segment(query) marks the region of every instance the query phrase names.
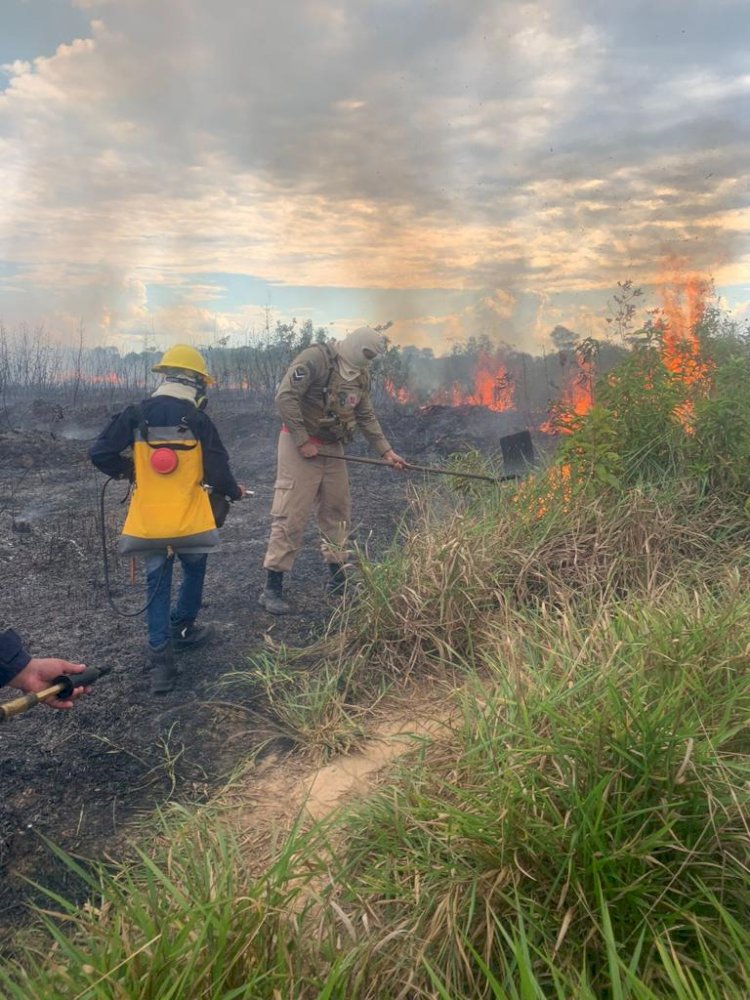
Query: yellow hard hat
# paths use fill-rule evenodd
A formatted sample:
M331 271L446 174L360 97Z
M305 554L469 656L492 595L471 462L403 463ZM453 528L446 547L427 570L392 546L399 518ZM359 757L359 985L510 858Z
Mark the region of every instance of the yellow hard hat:
M159 363L152 367L152 371L156 373L164 372L170 369L181 369L193 372L200 375L208 384L213 384L215 380L208 372L204 358L199 351L188 345L178 344L168 349L163 355Z

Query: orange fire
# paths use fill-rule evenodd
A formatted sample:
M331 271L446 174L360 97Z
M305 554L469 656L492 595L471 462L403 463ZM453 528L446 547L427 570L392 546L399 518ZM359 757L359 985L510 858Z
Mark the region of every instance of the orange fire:
M498 412L513 410L515 406L513 379L503 364L484 353L480 355L474 377L473 389L468 390L458 381L434 391L427 400L423 399L424 405L441 405L453 407L464 406L482 406ZM420 403L418 395L406 387L397 388L392 379L386 379L384 383L385 390L390 397L402 403Z
M707 376L707 367L700 357L700 349L696 331L705 313L709 285L706 280L693 273L679 284L674 280L661 288L662 314L656 323L662 331L663 350L662 355L665 366L679 377L688 386Z
M475 375L475 392L465 400L471 405L481 405L498 412L504 412L513 409L515 405L514 396L514 384L505 367L500 364L494 364L487 355L481 354Z
M692 273L684 277L675 272L661 287L662 306L661 314L655 322L662 336L662 359L665 366L686 388L686 395L706 392L710 384L713 366L701 357L700 345L697 330L705 314L711 284L698 274ZM693 399L687 398L677 407L676 414L685 428L689 430L694 410Z
M576 357L576 364L570 368L567 381L558 400L551 406L549 418L539 428L543 433L558 434L568 434L572 432L579 419L587 414L593 404L593 392L594 370L593 362Z
M405 387L397 388L392 378L386 378L384 381L384 387L387 394L393 399L405 404L414 401L409 390Z

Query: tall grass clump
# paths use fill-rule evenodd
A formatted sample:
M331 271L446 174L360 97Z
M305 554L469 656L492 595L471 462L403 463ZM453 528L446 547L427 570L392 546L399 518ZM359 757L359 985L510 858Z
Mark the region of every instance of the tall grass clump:
M0 966L0 993L5 1000L85 1000L247 1000L284 995L296 978L293 910L305 908L298 902L301 890L309 880L302 857L296 856L294 878L290 877L291 851L282 849L263 880L253 879L234 833L212 813L191 815L176 808L157 822L147 850L138 850L128 863L109 870L100 865L85 866L69 858L64 859L89 889L90 900L82 909L51 893L42 926L46 934L23 948L23 962Z
M396 677L479 660L494 649L506 626L507 612L516 609L561 606L574 601L580 612L634 594L655 597L677 579L700 586L720 582L728 564L747 569L750 522L743 508L683 477L631 488L611 495L587 495L569 490L565 479L550 472L516 492L504 493L468 508L460 505L446 515L424 505L404 541L397 560L385 566L365 566L362 586L356 605L344 609L326 652L335 658L358 657L373 671Z
M347 658L339 662L325 659L313 663L305 651L281 646L272 651L263 651L250 655L244 668L232 671L222 678L220 687L231 692L251 690L255 696L257 707L249 714L253 719L255 733L271 740L280 738L291 742L296 748L322 760L347 751L363 737L361 703L375 698L373 686L367 684L367 675L357 657Z
M750 348L741 338L723 335L716 362L709 356L716 339L709 327L694 367L705 375L688 385L665 366L658 338L649 337L599 383L591 411L567 424L571 428L553 461L518 486L487 486L483 495L455 496L451 507L422 500L396 556L375 567L365 562L363 584L356 607L344 610L336 639L339 651L363 656L371 668L392 676L440 667L492 647L509 609L563 605L572 599L580 611L636 594L653 599L676 578L699 587L718 581L727 565L747 566L750 519L745 504L750 488Z
M409 763L399 782L362 807L348 824L336 895L354 922L356 912L370 914L383 930L360 947L351 968L351 996L451 996L737 997L750 991L750 932L744 919L750 905L748 801L750 797L750 695L747 672L750 600L732 588L719 595L675 590L658 605L636 600L583 621L570 612L516 613L511 631L523 672L511 671L498 656L491 678L466 687L462 728ZM683 993L673 992L676 977L685 984Z

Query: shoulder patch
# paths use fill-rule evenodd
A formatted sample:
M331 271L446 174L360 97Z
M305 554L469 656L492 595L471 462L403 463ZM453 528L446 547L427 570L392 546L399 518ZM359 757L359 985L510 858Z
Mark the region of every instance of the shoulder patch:
M291 377L292 382L298 382L302 380L308 376L309 372L307 366L302 365L298 365L292 370Z

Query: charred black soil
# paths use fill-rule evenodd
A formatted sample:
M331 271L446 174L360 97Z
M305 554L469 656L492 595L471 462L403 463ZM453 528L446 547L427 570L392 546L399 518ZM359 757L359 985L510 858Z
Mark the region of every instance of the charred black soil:
M222 550L209 558L202 620L215 622L217 636L209 646L181 654L183 670L176 692L160 699L150 696L144 667L145 629L143 618L116 617L105 598L98 507L103 478L87 461L88 444L119 405L81 405L73 412L53 402L38 401L9 410L0 424L0 562L3 567L0 619L20 632L32 653L109 666L113 669L73 711L62 713L39 707L1 727L0 734L0 933L25 921L28 902L41 898L29 879L67 895L78 891L45 840L85 858L118 857L132 824L168 799L200 802L257 741L245 715L222 707L217 682L271 638L296 646L305 645L326 626L332 608L325 591L326 577L312 524L288 584L296 615L273 619L256 604L263 579L262 562L268 532L278 421L272 414L250 413L245 402L224 400L211 411L229 451L236 477L257 494L233 506L222 532ZM382 420L395 448L417 463L441 462L448 453L472 446L496 454L499 436L520 429L510 416L475 408L434 408L424 413L392 412ZM407 509L410 476L364 466L350 465L356 537L375 557L391 542ZM145 601L140 569L133 585L125 563L113 567L115 599L124 609L137 610ZM112 483L107 492L107 525L112 546L123 515L124 484ZM367 454L360 443L350 453Z

